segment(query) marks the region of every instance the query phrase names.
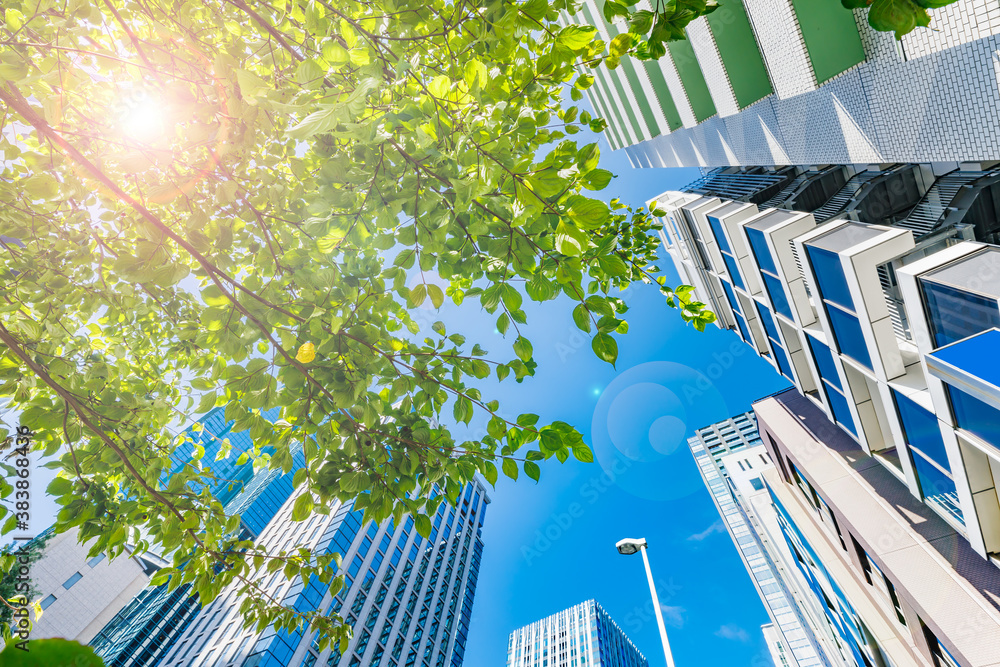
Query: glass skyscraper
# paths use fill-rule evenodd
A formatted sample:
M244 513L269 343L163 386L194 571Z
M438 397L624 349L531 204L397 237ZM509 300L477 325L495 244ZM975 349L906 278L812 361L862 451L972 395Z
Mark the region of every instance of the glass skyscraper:
M596 600L589 600L512 632L508 643L507 667L641 667L648 667L648 661Z
M320 610L340 614L353 627L353 637L342 654L335 646L319 651L317 633L302 630L292 633L267 629L261 633L241 625L236 585L230 587L200 613L160 664L164 667L310 667L321 664L330 667L399 667L461 667L483 547L482 524L489 499L481 482L469 483L456 508L443 503L433 520L433 529L427 541L417 534L411 517L397 526L390 520L382 524L361 524L362 511L353 511L352 504L338 504L329 515L313 515L308 521L292 522L290 517L296 494L291 495L257 541L270 552L306 547L314 553L339 552L343 557L345 584L336 596L331 596L327 587L315 579L305 586L300 578L289 581L279 572L259 575L264 588L276 599L302 610Z
M829 632L821 609L817 611L821 597L794 576L791 553L785 546L782 533L776 529L778 517L759 474L774 467L758 434L754 413L750 412L698 429L688 443L705 484L766 608L772 623L763 628L776 667L845 667L834 639Z
M208 413L201 421L202 430L189 429L187 435L205 447L204 465L209 466L216 478L213 488L220 500L228 499L225 506L227 515L239 515L241 539L256 539L292 493L293 473L305 464L300 446L293 454L293 466L289 473L284 474L279 470L264 469L254 475L250 463L238 468L233 464L237 456L253 447L253 443L248 432L231 433L233 422L224 421L222 407ZM199 612L201 608L196 594L192 594L187 583L171 591L165 585L148 586L112 618L90 644L108 667L152 667L156 665ZM178 471L193 451L193 443L185 443L172 454L175 462L171 470ZM214 457L227 437L233 448L229 457L217 462ZM268 413L264 418L276 418L276 413Z

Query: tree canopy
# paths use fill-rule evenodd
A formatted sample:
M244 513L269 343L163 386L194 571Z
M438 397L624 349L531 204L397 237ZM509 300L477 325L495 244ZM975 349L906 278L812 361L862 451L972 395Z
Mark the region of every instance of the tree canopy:
M348 632L337 620L284 608L255 584L254 571L267 567L337 585L335 559L307 553L269 554L233 537L237 523L206 490L202 451L166 484L160 482L182 437L175 428L218 406L263 448L237 462L290 469L293 444L303 446L307 466L296 473L296 520L328 511L334 498L352 502L376 521L411 513L425 536L436 508L478 473L494 484L499 473L539 479L539 460L593 457L574 426L525 414L510 420L474 385L488 377L521 383L536 367L522 300L547 301L563 295L577 302L573 320L591 336L594 354L614 364L627 306L615 293L633 281L655 282L685 319L700 329L715 318L686 288L669 289L654 273L657 219L648 211L598 196L613 175L599 166L599 148L571 139L583 126L600 132L605 122L570 104L594 81L586 68L599 66L609 53L592 27L556 23L569 1L279 0L271 2L167 0L8 0L0 33L0 397L9 397L59 476L48 489L61 505L56 530L77 526L94 553L157 546L186 566L161 573L173 587L189 581L205 604L233 581L240 587L247 623L288 627L308 622L334 640ZM495 356L442 325L420 334L415 307L478 301L511 346ZM444 424L442 414L466 425L478 413L488 418L488 436L460 443ZM12 499L13 484L0 481L0 498ZM260 414L279 407L275 424ZM16 528L10 513L2 533Z

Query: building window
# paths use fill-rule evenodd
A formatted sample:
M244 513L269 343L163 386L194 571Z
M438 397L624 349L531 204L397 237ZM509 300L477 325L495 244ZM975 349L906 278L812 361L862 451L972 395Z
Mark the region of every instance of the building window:
M993 328L1000 328L1000 310L996 299L990 298L921 278L920 282L932 335L936 347L941 347Z
M730 253L723 252L722 255L730 278L735 286L741 289L745 289L745 284L740 273L737 260Z
M839 254L810 245L806 245L808 256L818 283L818 287L823 306L828 316L839 351L869 368L873 366L856 312L855 304L849 290Z
M840 352L869 368L873 366L859 320L855 314L846 312L835 306L827 303L826 311Z
M786 351L781 343L777 326L769 309L761 304L757 302L757 309L765 330L773 352L774 357L780 371L785 377L794 382L794 377Z
M929 647L934 658L936 667L962 667L960 663L953 657L936 636L921 620L921 625Z
M776 312L790 319L794 318L772 255L767 243L764 232L747 226L746 231L750 246L761 272L765 288Z
M104 560L106 556L104 553L101 553L87 561L88 566L92 568Z
M834 420L857 437L857 430L842 385L831 351L827 346L808 335L807 341L820 376L824 390L832 411Z
M950 385L945 384L949 396L956 423L958 427L975 435L995 447L1000 447L1000 411L984 402Z
M762 272L763 281L767 292L776 311L791 320L794 320L790 306L785 294L782 282L775 276Z
M51 604L55 602L57 598L55 596L50 594L40 602L40 606L42 610L47 609Z
M867 582L876 589L885 601L892 605L899 623L906 627L904 614L893 584L874 561L863 547L852 538L853 543L862 565Z
M753 345L753 343L745 317L737 297L734 292L732 287L726 280L721 280L721 284L733 311L741 335L746 343Z
M920 453L940 466L950 471L949 465L941 432L937 418L932 413L894 389L892 391L902 426L906 443L912 447L919 449Z
M68 590L69 589L82 578L82 574L80 572L76 572L63 584L63 588Z

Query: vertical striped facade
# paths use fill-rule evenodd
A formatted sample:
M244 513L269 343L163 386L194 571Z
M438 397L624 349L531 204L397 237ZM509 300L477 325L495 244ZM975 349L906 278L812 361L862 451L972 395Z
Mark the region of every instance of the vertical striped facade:
M506 667L648 667L648 661L596 600L589 600L523 627L510 633Z
M668 43L668 54L653 62L625 57L614 71L603 66L591 71L596 82L587 92L595 114L609 122L606 137L612 149L624 149L635 167L703 167L875 162L976 161L989 159L1000 153L1000 77L994 62L1000 43L1000 4L961 0L945 8L932 10L931 29L918 28L898 42L891 33L876 32L867 25L867 9L851 11L826 0L723 0L718 10L687 25L687 39ZM626 28L622 19L610 25L603 17L603 0L584 0L575 14L564 16L563 22L596 25L605 43ZM642 0L635 9L650 9L649 0Z

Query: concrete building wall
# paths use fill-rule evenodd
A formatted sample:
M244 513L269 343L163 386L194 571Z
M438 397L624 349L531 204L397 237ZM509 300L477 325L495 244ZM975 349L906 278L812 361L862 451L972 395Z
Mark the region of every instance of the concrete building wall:
M42 558L32 566L32 579L45 606L42 617L35 622L30 635L35 639L61 637L86 643L96 635L104 625L148 583L149 578L140 562L124 554L113 560L99 556L95 560L88 557L89 546L77 543L78 531L73 529L52 537L47 544ZM78 573L82 576L68 588L64 586ZM45 602L49 596L55 597L51 604Z
M764 475L767 483L842 588L862 620L895 664L932 665L931 655L935 650L924 626L938 639L960 666L993 667L1000 664L1000 569L978 557L956 529L909 494L905 486L873 458L860 452L848 436L805 398L791 390L754 404L766 445L781 467ZM840 539L822 527L821 512L796 480L795 474L833 511ZM891 582L902 618L897 614L896 605L876 578L878 570ZM866 573L863 561L867 556L879 568Z

